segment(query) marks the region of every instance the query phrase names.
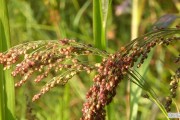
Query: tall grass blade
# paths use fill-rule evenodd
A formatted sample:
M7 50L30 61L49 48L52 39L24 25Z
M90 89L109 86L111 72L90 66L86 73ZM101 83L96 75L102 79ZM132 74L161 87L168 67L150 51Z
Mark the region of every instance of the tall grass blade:
M95 47L102 49L103 49L101 42L102 27L102 22L101 9L100 0L93 0L93 34L95 45Z
M3 67L4 66L0 65L0 120L4 120L5 118L5 110L4 112L5 104L4 105L5 102L4 87L4 78L3 71ZM2 40L0 39L1 40L0 43L0 51L2 51ZM0 30L2 27L2 22L0 22ZM0 36L2 36L1 33Z
M0 71L1 82L0 87L1 85L0 94L1 108L0 112L1 116L0 116L2 120L13 120L14 118L15 101L14 96L14 83L10 73L10 70L6 71L2 71L2 65ZM6 51L10 46L10 40L9 25L7 9L7 5L5 0L0 0L0 44L1 42L0 47L1 47L0 50L2 51Z
M108 13L109 6L111 2L111 0L93 0L93 33L95 44L96 47L100 49L104 49L104 51L107 47L106 34L106 25Z
M132 16L131 25L132 23L131 32L131 38L132 40L138 37L138 30L141 19L142 12L144 4L144 0L133 0L132 3ZM135 98L139 98L141 94L142 91L141 88L132 83L130 83L130 114L129 119L131 120L135 120L137 119L138 107L138 99L134 100ZM141 75L145 75L145 73L148 67L148 65L150 61L148 61L144 67L144 69L142 66L140 71ZM137 4L140 3L141 3L141 5ZM136 91L136 93L133 92ZM149 58L150 60L150 57Z

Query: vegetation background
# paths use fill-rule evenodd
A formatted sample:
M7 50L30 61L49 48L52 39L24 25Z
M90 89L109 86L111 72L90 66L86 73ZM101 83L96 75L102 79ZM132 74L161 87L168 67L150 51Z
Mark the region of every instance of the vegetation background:
M21 43L34 40L40 40L63 39L63 38L74 39L82 43L93 44L97 42L94 38L93 27L94 22L95 22L93 14L93 0L9 0L7 1L10 26L11 46ZM18 120L24 120L26 119L31 120L35 119L40 120L76 120L80 118L82 113L81 112L82 104L85 100L85 95L92 83L93 73L89 75L83 73L71 79L64 87L56 87L46 94L39 100L35 102L31 102L32 97L42 86L29 82L22 87L16 89L15 93L16 97L15 115ZM154 22L161 16L168 13L180 14L180 2L177 0L131 0L112 0L108 7L106 32L105 36L108 44L104 47L108 52L113 53L119 50L121 46L127 44L131 39L146 33L151 30ZM162 120L166 118L164 116L156 105L146 98L143 97L144 92L129 84L128 80L124 80L119 85L116 96L111 104L107 108L107 120L123 120L132 119L143 120L147 119L152 120ZM170 78L174 73L176 66L173 62L178 55L179 47L170 46L166 47L166 52L162 46L158 46L150 55L152 60L148 59L139 71L157 93L162 101L165 97L169 95L169 88ZM176 106L180 106L180 95L177 94L176 100L172 107L172 111L176 112L178 107ZM135 102L129 101L129 97L139 95ZM96 43L95 47L99 47ZM14 80L20 79L19 77ZM129 88L135 88L133 90ZM130 106L133 104L134 107ZM97 28L97 33L99 32Z

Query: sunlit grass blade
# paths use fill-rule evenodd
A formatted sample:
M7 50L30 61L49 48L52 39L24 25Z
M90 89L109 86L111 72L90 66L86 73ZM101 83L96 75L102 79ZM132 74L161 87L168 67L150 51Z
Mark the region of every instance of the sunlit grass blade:
M1 116L0 116L2 120L13 120L15 115L14 116L15 107L14 90L14 83L10 73L10 70L6 71L2 71L2 65L0 70L1 80L1 85L0 83L1 88L1 92L0 96L1 102L1 108L0 112ZM0 0L0 33L0 43L1 41L0 48L1 46L0 50L3 51L7 50L10 46L10 41L9 24L7 10L7 5L5 0Z
M99 0L94 0L93 3L93 33L95 44L96 47L100 49L104 49L104 51L107 47L106 34L106 24L108 12L109 5L111 2L111 0L107 0L103 1Z
M132 12L131 27L131 39L134 39L138 37L138 31L139 25L141 21L141 16L143 12L142 13L143 9L145 0L133 0L132 3ZM130 120L135 120L137 118L138 108L138 101L133 100L134 96L135 98L138 97L136 98L140 97L142 91L141 88L140 88L137 86L131 83L130 84L130 109L131 107L130 112L130 117L129 115L130 119L129 117ZM148 66L146 64L146 68L143 69L147 69ZM137 91L135 95L133 91ZM146 72L142 72L143 75ZM142 4L139 4L140 3Z
M93 0L93 33L95 45L95 47L102 49L103 49L101 42L101 41L102 37L101 39L102 29L102 23L101 8L101 1L99 0Z

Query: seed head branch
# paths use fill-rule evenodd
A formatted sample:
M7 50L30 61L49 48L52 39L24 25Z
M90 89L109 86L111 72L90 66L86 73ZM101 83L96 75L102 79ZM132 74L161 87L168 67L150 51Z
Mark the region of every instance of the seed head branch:
M49 75L52 70L56 73L52 79L48 82L45 85L33 98L33 101L37 100L44 94L53 88L58 85L64 85L75 75L83 71L89 73L93 70L97 70L97 74L93 80L94 84L89 90L86 96L86 101L83 105L82 111L83 115L81 119L84 120L104 120L106 114L105 110L105 106L109 104L112 100L116 94L116 89L118 85L126 75L136 76L136 72L132 72L132 68L138 60L138 66L136 67L140 67L144 62L152 48L159 44L162 45L167 45L171 44L180 40L179 33L180 35L180 30L178 26L177 28L157 29L150 32L132 41L118 52L111 54L93 47L90 45L79 43L74 40L70 40L66 39L60 40L34 41L18 45L5 52L0 53L0 63L4 65L4 70L8 69L14 64L16 64L15 68L12 72L12 76L22 76L22 80L21 80L14 85L17 87L21 86L29 80L34 73L38 73L38 76L34 80L34 82L39 83ZM88 57L90 55L100 56L104 59L101 63L97 64L91 64L80 60L78 56L84 56ZM175 61L179 62L179 59ZM141 84L142 87L144 84Z

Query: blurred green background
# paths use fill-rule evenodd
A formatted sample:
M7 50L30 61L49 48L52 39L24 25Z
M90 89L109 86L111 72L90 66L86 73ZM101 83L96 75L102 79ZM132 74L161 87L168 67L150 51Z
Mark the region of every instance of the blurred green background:
M10 25L11 41L11 45L13 46L24 42L38 40L63 39L63 38L74 39L80 42L94 44L93 33L93 0L8 0L8 9ZM82 104L85 100L85 95L92 83L93 73L90 75L83 73L72 78L67 85L63 87L61 86L53 89L36 102L31 102L31 97L40 90L41 85L36 85L32 82L29 82L20 88L16 88L16 116L18 120L76 120L80 118L82 113L81 112ZM106 50L111 53L118 51L120 47L128 43L132 38L133 29L137 29L139 36L151 30L154 22L161 16L168 13L180 14L180 2L177 0L133 0L135 1L127 0L112 0L108 13L106 35L108 44ZM163 101L165 97L169 95L169 84L171 75L173 74L177 67L173 62L178 53L180 46L169 46L167 47L157 46L152 55L153 58L150 62L150 67L146 68L146 73L144 77L156 92L159 97L159 99ZM116 96L111 104L107 108L108 113L107 118L109 120L121 120L134 119L129 117L130 109L130 104L128 100L130 95L128 82L125 78L119 85ZM137 120L162 120L166 119L157 106L149 100L141 96L138 99L138 108L136 116ZM176 112L177 108L180 104L180 96L177 94L175 101L178 106L172 105L172 112ZM138 19L139 25L135 28L132 26L133 22L134 18ZM131 8L137 3L137 9ZM21 78L17 78L14 80L18 80ZM135 16L133 19L132 15Z

